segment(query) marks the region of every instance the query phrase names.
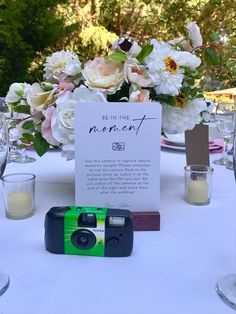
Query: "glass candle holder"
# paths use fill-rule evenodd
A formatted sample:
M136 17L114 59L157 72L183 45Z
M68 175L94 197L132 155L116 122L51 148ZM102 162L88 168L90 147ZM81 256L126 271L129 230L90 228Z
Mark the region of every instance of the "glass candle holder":
M189 166L185 166L185 198L188 203L195 205L206 205L210 203L211 192L212 186L212 182L213 168L208 166L202 165L187 165Z
M6 216L11 219L23 219L29 217L33 215L35 211L35 175L28 173L15 173L13 174L6 175L2 177L3 187L3 192L4 200L5 204Z

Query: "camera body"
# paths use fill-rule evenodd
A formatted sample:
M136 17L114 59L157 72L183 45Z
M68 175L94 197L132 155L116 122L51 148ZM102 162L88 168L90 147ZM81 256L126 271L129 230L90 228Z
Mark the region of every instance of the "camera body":
M133 225L130 211L126 210L90 207L65 206L61 207L52 207L47 213L45 219L45 242L46 250L53 253L60 254L72 254L117 257L123 257L128 256L131 254L133 246Z

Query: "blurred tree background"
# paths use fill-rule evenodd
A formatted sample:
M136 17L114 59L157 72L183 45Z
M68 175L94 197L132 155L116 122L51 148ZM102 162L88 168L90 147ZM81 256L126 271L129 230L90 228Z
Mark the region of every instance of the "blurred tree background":
M220 35L220 39L224 44L226 49L228 45L236 46L236 10L232 0L163 0L94 0L88 1L76 0L0 0L0 96L4 96L12 82L31 82L42 79L42 67L45 57L51 53L63 49L70 49L79 55L81 61L93 58L96 55L102 55L108 52L109 47L121 34L128 34L133 37L141 44L151 38L162 40L167 40L183 36L186 24L191 21L196 21L200 27L205 45L209 42L211 33L214 32ZM225 60L222 60L222 66L216 69L214 65L205 69L203 86L208 90L235 86L236 73L226 73Z

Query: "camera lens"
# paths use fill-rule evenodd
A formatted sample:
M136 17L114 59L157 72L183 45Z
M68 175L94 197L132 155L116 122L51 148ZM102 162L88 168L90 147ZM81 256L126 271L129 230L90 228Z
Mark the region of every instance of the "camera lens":
M92 248L96 243L96 238L94 234L90 231L85 229L81 229L76 231L71 235L71 241L74 246L80 249L82 249L86 250Z

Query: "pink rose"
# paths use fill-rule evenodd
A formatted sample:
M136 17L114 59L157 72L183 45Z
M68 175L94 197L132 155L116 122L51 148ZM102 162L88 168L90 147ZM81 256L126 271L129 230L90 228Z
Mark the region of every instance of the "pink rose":
M59 86L60 91L64 91L62 92L69 91L73 91L75 87L75 85L72 79L68 77L67 77L65 78L64 78L60 81Z
M148 87L153 86L152 80L150 77L148 70L142 65L138 64L136 59L131 59L127 61L124 66L124 77L126 82L129 83L129 82L137 85L141 87Z
M186 40L186 39L179 37L180 38L176 38L167 42L170 44L178 44L178 43L182 45L183 49L189 52L191 52L193 48L190 44L189 41Z
M145 89L140 90L134 91L130 94L129 98L129 102L146 102L150 101L149 94L149 90Z
M187 27L186 27L189 33L189 36L192 41L192 44L193 48L196 48L202 45L203 44L203 40L201 35L200 30L198 26L195 21L187 24Z
M47 140L47 141L50 145L57 146L60 144L53 136L51 126L51 122L52 116L54 112L57 109L53 106L47 108L44 114L45 115L45 119L42 123L41 128L42 137Z

